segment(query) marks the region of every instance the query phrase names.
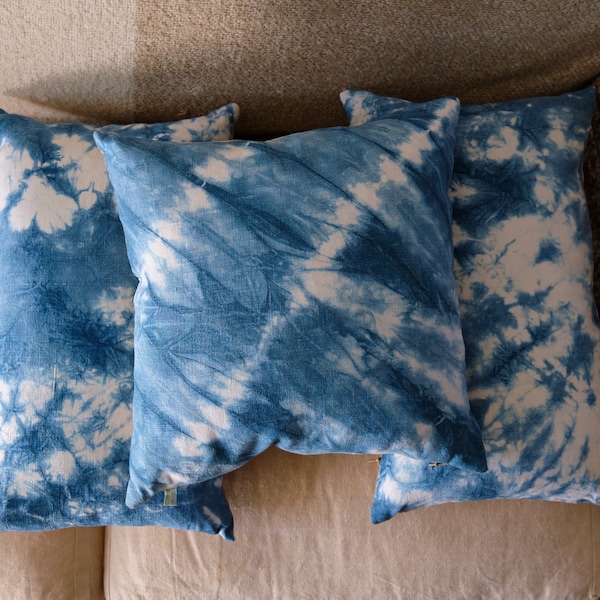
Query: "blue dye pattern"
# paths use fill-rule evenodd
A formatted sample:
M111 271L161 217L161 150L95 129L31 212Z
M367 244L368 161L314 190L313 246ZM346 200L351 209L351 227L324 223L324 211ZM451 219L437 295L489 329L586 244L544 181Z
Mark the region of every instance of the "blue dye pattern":
M436 467L398 455L383 456L372 513L374 523L386 520L398 512L436 503L497 498L529 498L572 502L597 502L600 479L600 412L596 403L600 382L600 330L592 290L592 265L589 218L582 185L581 165L595 99L593 88L573 94L462 108L457 129L454 173L450 193L453 203L455 265L466 350L467 380L472 410L481 427L489 468L485 474L475 474L451 467ZM363 92L348 92L342 97L353 124L384 118L404 102Z
M132 425L134 293L137 282L127 260L125 242L103 158L93 139L93 127L80 124L46 124L16 115L0 115L0 401L0 530L40 530L74 526L109 525L156 525L198 530L232 538L232 517L219 480L179 489L176 507L163 507L161 497L135 511L125 506ZM237 105L230 105L201 118L155 125L110 126L122 135L164 140L199 141L229 138L238 113Z
M540 242L538 253L534 260L536 265L545 261L554 262L558 262L561 258L562 254L559 245L553 240L549 239L545 239Z
M481 470L486 468L481 439L466 398L464 351L453 271L450 204L447 192L452 163L453 131L458 114L457 100L445 99L426 105L407 105L402 120L383 121L360 128L335 128L295 134L267 142L236 142L202 145L157 144L98 132L95 137L105 156L116 194L133 270L141 280L136 295L134 427L128 505L138 505L172 480L195 482L235 469L273 444L289 451L307 454L335 452L377 453L392 450Z

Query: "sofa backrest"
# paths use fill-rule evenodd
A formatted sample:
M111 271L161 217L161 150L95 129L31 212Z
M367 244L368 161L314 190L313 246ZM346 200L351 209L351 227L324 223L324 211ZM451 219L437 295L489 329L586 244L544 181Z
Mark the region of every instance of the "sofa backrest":
M600 71L600 3L596 0L523 0L513 3L484 0L398 2L394 1L284 0L175 0L165 3L110 0L83 4L77 0L62 0L57 11L57 3L37 1L12 4L2 17L7 33L0 38L3 60L0 66L0 104L5 110L45 118L119 122L168 120L202 113L233 100L242 108L238 135L264 136L347 122L336 95L349 86L417 101L451 93L469 103L565 92L582 86Z

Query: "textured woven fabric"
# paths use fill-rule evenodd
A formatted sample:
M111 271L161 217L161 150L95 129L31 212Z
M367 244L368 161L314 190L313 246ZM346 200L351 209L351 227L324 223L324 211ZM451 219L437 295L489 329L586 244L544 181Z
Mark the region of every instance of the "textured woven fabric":
M573 94L462 108L457 131L452 191L456 273L467 359L467 380L470 401L483 432L490 469L487 473L474 475L397 456L383 456L372 516L377 523L401 510L442 502L496 498L532 498L570 502L598 502L600 479L600 411L597 394L600 387L600 326L592 290L592 257L589 219L581 176L583 154L595 100L595 90L589 88ZM402 101L361 92L344 94L346 108L355 124L391 116L405 105Z
M193 0L179 0L148 10L139 2L136 15L138 38L135 49L134 90L136 116L149 112L152 118L178 111L206 109L198 101L221 104L226 101L237 101L244 107L238 132L272 134L340 123L343 115L333 103L340 90L352 87L420 101L444 95L456 95L464 102L485 102L571 90L594 77L600 70L600 2L571 0L559 4L551 0L527 0L514 4L474 0L452 3L428 0L418 3L391 2L386 0L339 2L276 0L218 0L201 4ZM157 35L161 38L161 52L152 44ZM177 89L177 82L185 77L187 88ZM197 28L199 22L211 23L211 27ZM196 68L201 55L202 68Z
M453 271L450 204L447 196L458 102L449 98L422 104L406 104L400 119L370 123L361 128L340 127L295 134L267 142L235 142L185 145L120 139L117 135L96 132L115 188L132 268L140 280L136 296L134 427L127 502L134 506L162 487L199 481L237 468L273 444L296 453L378 453L386 449L481 470L486 468L479 435L467 405L464 375L464 352Z
M106 0L84 3L77 0L7 2L0 14L0 50L4 59L0 65L0 108L37 117L117 122L172 120L205 112L233 100L243 106L239 135L270 135L344 123L344 115L336 101L339 90L354 87L419 101L446 95L458 95L463 102L486 102L576 90L600 72L600 0L522 0L518 4L476 0L453 3L425 0L421 2L310 0L300 4L291 0L172 0L165 2Z
M232 519L219 482L181 490L176 507L165 507L158 501L135 512L124 507L127 482L133 386L133 298L136 282L127 260L125 243L103 157L93 141L93 127L81 124L48 124L16 115L0 114L0 354L0 529L50 529L79 525L124 524L150 524L228 532ZM229 139L239 109L232 104L198 119L153 125L111 126L123 135L184 142Z
M378 466L373 457L340 455L298 456L273 449L225 478L226 492L236 518L237 543L224 545L217 537L155 528L111 527L107 539L105 592L108 600L162 600L170 594L183 599L201 595L229 600L309 599L462 600L470 599L595 600L598 588L600 529L600 506L530 501L502 501L450 504L416 510L373 527L368 518Z
M56 600L105 600L103 589L105 527L86 527L84 528L67 528L54 531L32 532L6 532L0 535L0 554L2 558L2 566L0 578L0 594L13 600L51 599Z

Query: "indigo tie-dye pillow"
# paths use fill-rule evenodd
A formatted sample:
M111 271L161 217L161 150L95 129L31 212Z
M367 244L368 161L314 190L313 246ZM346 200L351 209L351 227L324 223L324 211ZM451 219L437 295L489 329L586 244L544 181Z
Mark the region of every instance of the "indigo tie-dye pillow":
M234 142L202 145L160 144L98 132L95 137L105 156L124 228L131 264L140 281L136 296L134 427L127 502L132 507L162 488L207 479L235 469L272 445L298 453L375 453L393 451L475 469L486 469L482 443L466 397L464 351L452 265L451 220L447 186L451 175L454 128L460 107L455 99L443 99L428 104L407 106L402 120L380 121L361 128L335 128L295 134L267 142Z
M128 263L124 238L102 154L93 141L93 127L80 124L47 124L16 115L2 114L0 118L0 449L0 529L48 529L79 525L157 525L201 530L231 537L232 518L219 481L179 490L176 501L169 494L167 507L162 506L162 497L133 512L125 504L132 422L133 372L133 296L137 282ZM122 135L161 140L198 141L230 138L238 112L237 105L230 105L201 118L163 124L111 127Z
M573 94L462 108L457 129L454 173L450 193L453 204L455 265L466 350L468 388L472 409L481 427L490 469L484 474L467 473L449 466L435 466L399 455L387 455L383 458L371 517L378 523L401 511L436 503L494 498L527 498L574 502L599 502L600 462L600 329L592 289L592 263L590 226L582 184L581 165L595 98L593 88ZM359 123L386 117L403 108L404 102L361 92L346 92L342 97L352 122Z

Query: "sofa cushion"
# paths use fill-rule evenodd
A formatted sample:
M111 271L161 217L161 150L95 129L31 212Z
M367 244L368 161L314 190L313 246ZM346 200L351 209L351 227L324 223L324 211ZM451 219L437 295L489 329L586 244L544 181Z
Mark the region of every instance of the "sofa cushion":
M229 530L231 516L218 481L180 491L177 507L163 507L160 499L135 512L124 505L132 424L131 407L133 388L133 298L136 282L127 260L125 243L103 157L93 141L93 127L80 124L47 124L16 115L2 114L0 120L0 306L0 463L2 470L0 489L0 529L49 529L78 525L121 524L155 524L201 529L213 532ZM157 140L199 141L229 138L239 109L231 104L201 118L172 123L110 127L124 136L137 136Z
M484 474L465 473L450 466L433 466L401 456L383 456L372 516L377 523L400 511L440 502L496 498L531 498L573 502L599 502L600 466L600 327L592 286L593 266L589 220L581 173L583 154L596 94L592 88L571 94L462 108L457 131L454 171L450 193L453 204L455 263L467 360L467 381L472 409L481 426L490 470ZM343 98L352 121L358 124L402 111L403 101L350 91Z
M464 379L464 356L452 266L450 203L447 194L458 103L452 98L406 107L401 120L382 121L359 128L336 128L299 133L267 142L233 142L214 144L155 143L97 131L115 190L132 266L140 281L136 296L134 428L127 502L134 507L159 489L199 481L234 470L273 444L287 450L307 454L335 452L372 453L395 451L477 469L486 468L479 433L469 412Z
M223 479L236 521L237 543L225 544L213 536L158 528L110 527L107 535L105 589L107 600L186 598L205 597L232 600L262 600L266 598L381 599L429 600L440 597L448 600L481 599L595 599L600 590L597 574L600 568L600 506L505 500L444 505L417 510L373 527L368 518L378 466L373 456L328 455L303 457L272 449Z
M104 600L103 586L104 564L104 548L105 528L96 527L68 528L55 531L31 532L7 532L0 534L0 556L2 556L2 576L0 580L0 595L15 600L50 599L55 600Z

